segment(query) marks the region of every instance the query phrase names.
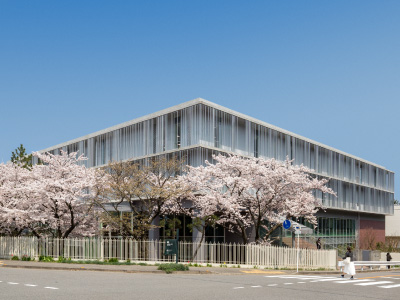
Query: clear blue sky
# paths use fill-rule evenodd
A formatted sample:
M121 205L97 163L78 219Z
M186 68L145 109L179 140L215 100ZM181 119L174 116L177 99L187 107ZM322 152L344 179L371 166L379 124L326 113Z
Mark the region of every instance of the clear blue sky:
M400 187L399 128L400 92L400 1L217 1L21 1L1 0L0 5L0 162L9 160L11 152L22 142L29 152L41 149L199 97L206 99L384 166L397 173L396 192Z

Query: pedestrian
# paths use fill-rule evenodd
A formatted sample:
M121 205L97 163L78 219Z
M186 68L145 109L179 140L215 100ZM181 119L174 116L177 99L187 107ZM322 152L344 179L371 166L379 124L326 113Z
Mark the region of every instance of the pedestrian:
M321 249L321 238L318 238L316 242L316 246L318 250Z
M345 257L343 257L344 267L343 273L340 278L344 278L344 275L347 274L351 276L350 279L352 280L355 278L353 277L355 274L355 268L353 260L353 254L350 247L347 247L347 251L345 255Z
M386 254L387 263L388 261L389 263L392 259L392 258L389 252ZM390 269L390 265L387 265L387 268Z

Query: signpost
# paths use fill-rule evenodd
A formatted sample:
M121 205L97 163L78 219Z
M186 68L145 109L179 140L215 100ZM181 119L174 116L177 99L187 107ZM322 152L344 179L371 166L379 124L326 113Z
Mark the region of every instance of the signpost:
M295 233L297 236L297 272L298 274L299 264L299 236L301 233L300 227L296 227L295 229Z
M178 263L179 251L178 243L179 237L179 229L177 229L176 239L169 239L165 240L165 246L164 255L175 255L176 257L176 263Z
M285 229L289 229L292 225L291 221L287 219L283 222L283 228Z
M284 229L289 230L292 232L292 246L295 247L295 237L297 234L297 271L298 273L299 265L299 256L300 252L299 243L299 235L302 234L312 234L313 230L312 229L305 226L296 222L287 219L285 220L284 220L282 224Z

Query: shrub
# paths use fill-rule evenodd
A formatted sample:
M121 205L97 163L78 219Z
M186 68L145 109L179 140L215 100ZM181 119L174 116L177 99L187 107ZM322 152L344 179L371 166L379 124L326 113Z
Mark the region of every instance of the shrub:
M72 261L71 258L66 258L62 256L59 256L57 262L62 263L70 263Z
M110 263L118 263L118 258L111 258L107 261Z
M54 258L50 256L39 256L39 261L44 262L54 262Z
M19 260L19 257L15 255L16 256L12 256L11 260Z
M158 266L158 270L162 270L166 272L168 274L172 273L174 271L188 271L189 269L189 267L185 265L181 264L171 263L167 263L169 264L162 264Z
M22 261L29 261L34 260L32 258L26 255L23 255L21 258Z

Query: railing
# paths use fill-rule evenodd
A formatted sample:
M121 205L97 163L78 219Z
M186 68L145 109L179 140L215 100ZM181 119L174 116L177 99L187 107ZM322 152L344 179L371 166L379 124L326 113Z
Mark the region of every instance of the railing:
M71 239L56 239L48 238L38 239L34 237L0 237L0 258L10 259L14 254L20 257L24 255L31 257L45 256L70 258L74 260L103 260L114 258L121 260L157 262L175 261L175 256L164 256L165 242L157 240L143 241L128 239L111 239L93 238ZM252 266L258 266L268 268L296 268L297 262L297 248L292 248L250 244L200 243L179 242L179 261L195 263ZM299 249L299 268L306 269L336 269L337 251L331 250ZM197 248L197 256L193 256Z
M400 261L389 261L391 262L383 261L354 261L354 265L356 266L360 266L360 270L363 271L365 267L369 267L369 270L372 270L374 266L378 266L380 270L382 266L385 267L392 266L394 269L396 266L400 266ZM344 266L343 261L339 261L338 264L338 266L342 272Z

